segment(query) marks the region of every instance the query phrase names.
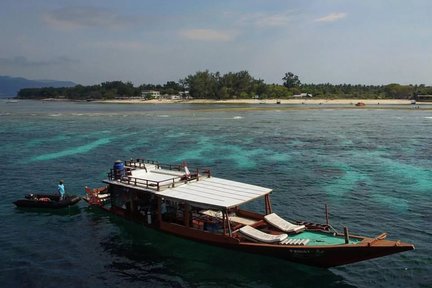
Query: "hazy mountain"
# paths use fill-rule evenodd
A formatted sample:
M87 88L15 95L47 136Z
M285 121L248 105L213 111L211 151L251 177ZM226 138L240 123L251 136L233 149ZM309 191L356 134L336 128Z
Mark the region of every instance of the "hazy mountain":
M60 87L72 87L77 85L76 83L69 81L44 80L31 80L19 77L0 76L0 98L15 97L20 89L25 88L32 88L53 87L57 88Z

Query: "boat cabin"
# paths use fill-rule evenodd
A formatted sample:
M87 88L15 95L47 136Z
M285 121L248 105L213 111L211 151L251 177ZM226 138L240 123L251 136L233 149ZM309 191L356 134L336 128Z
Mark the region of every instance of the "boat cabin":
M261 197L265 197L266 214L272 213L269 195L272 190L268 188L212 177L209 169L194 169L192 174L185 165L168 165L160 164L155 161L136 160L125 161L124 167L120 164L108 173L108 179L103 182L109 184L109 192L111 196L111 208L118 213L148 225L160 228L164 225L173 224L213 233L232 236L232 232L245 225L254 225L258 222L263 220L263 216L257 213L241 210L240 205Z

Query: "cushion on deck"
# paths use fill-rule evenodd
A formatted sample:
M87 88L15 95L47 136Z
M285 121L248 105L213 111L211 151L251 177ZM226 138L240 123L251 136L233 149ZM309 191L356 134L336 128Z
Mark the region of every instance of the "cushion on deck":
M275 235L266 233L247 225L239 229L240 232L244 235L253 240L257 242L272 243L278 243L286 239L288 236L287 234L283 234Z
M288 245L298 245L302 246L307 244L310 240L308 239L301 239L287 238L281 242L281 244Z
M280 217L275 213L271 213L271 214L264 216L265 219L268 223L282 231L289 233L289 232L293 232L297 233L305 230L305 225L296 225L287 221Z

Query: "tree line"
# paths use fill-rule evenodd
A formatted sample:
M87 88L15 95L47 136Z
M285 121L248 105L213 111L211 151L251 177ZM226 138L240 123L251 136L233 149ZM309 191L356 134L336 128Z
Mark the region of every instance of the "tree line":
M432 95L432 87L424 85L402 85L394 83L386 85L363 85L341 84L336 85L328 83L324 84L302 84L298 76L288 71L282 79L284 84L266 84L263 80L254 78L247 71L231 72L224 74L218 72L212 73L205 69L178 81L169 81L163 85L145 84L135 87L131 82L113 81L88 86L78 85L66 88L55 88L51 87L39 88L27 88L19 90L17 98L28 99L62 98L76 100L98 100L122 98L144 97L149 99L153 96L145 94L145 91L154 90L158 91L163 95L182 95L196 99L248 99L252 98L261 99L287 99L301 93L311 94L315 98L322 98L385 99L407 99L414 98L418 95Z

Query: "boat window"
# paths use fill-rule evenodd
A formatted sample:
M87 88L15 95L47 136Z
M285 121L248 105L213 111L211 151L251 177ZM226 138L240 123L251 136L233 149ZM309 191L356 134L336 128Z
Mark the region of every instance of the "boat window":
M138 199L137 195L136 190L130 189L126 187L118 186L111 186L110 188L112 205L118 207L116 208L121 208L127 210L131 212L136 212L137 208L136 204Z
M136 204L136 208L137 212L145 216L149 214L154 215L155 212L157 208L157 203L156 199L153 194L147 193L145 193L141 191L137 191Z
M180 206L178 202L166 199L162 199L161 205L161 209L162 219L167 222L175 222L173 223L184 224L182 223L183 215L183 208Z

